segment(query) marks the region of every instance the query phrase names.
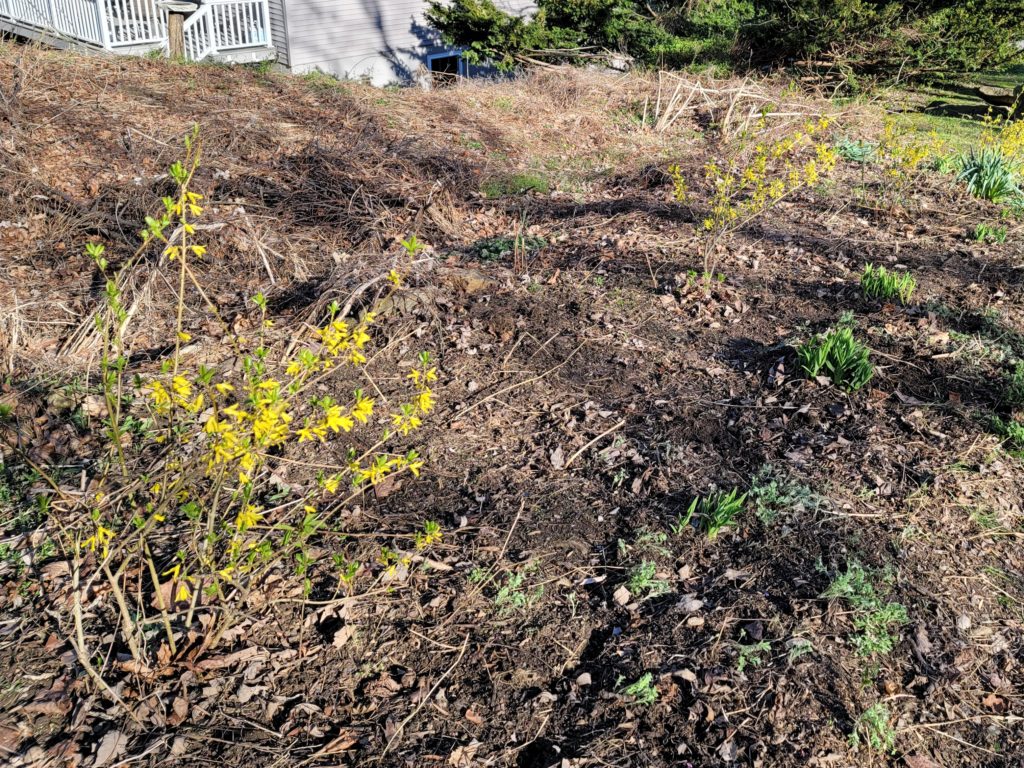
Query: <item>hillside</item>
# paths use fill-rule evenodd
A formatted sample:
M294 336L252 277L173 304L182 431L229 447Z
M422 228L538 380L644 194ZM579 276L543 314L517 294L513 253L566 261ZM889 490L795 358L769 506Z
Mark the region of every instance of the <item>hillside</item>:
M556 68L511 81L473 82L435 91L393 90L250 69L78 56L4 44L0 48L0 457L0 753L14 766L518 766L1011 767L1024 761L1024 422L1024 225L1002 207L972 197L944 168L941 143L887 121L880 105L838 105L781 81L707 81L660 127L675 81ZM705 164L769 175L788 157L779 198L709 241L716 185ZM864 344L872 375L853 386L835 366L806 375L807 358L831 328ZM860 280L867 262L915 278L913 294L866 296ZM215 460L203 452L264 421L285 435ZM139 236L186 189L194 193L146 245ZM203 244L188 259L156 242ZM676 200L672 165L688 189ZM182 182L167 170L184 157Z

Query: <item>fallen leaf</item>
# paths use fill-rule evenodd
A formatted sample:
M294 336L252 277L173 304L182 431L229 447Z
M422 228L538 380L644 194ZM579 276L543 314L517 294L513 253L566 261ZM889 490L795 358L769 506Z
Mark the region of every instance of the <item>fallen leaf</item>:
M240 703L244 704L250 701L260 693L267 690L267 686L251 686L247 684L242 684L239 688L236 693L237 698Z
M738 750L735 744L732 740L728 740L721 745L717 751L720 758L727 763L731 763L736 761L738 754Z
M336 649L342 648L351 638L354 635L355 629L354 625L346 624L339 628L334 634L332 644Z
M686 613L694 613L698 611L703 607L704 603L703 601L697 598L695 594L687 594L677 603L677 607Z
M1006 700L994 693L990 693L982 700L982 704L987 708L995 712L1001 713L1006 711L1007 707Z
M726 580L737 581L752 576L749 572L731 568L728 568L723 575Z
M16 726L4 725L0 725L0 756L13 754L24 740L31 735L31 731L23 724L19 724Z
M549 457L551 464L554 469L562 469L565 464L564 454L560 445L550 452Z
M185 753L187 745L187 739L183 736L177 736L172 743L170 750L170 755L173 757L179 757Z
M104 398L98 395L87 395L83 401L81 406L82 410L88 417L99 418L106 416L107 412L107 407Z
M684 668L673 673L673 675L682 679L693 685L698 685L698 679L695 673L691 670Z
M177 696L172 703L172 713L168 716L167 721L170 726L175 727L181 724L187 718L189 707L187 699L181 696Z
M349 750L358 743L358 737L351 731L347 730L343 730L340 734L320 750L316 755L323 755L338 754Z
M906 756L904 760L908 768L943 768L941 765L929 757L925 756Z
M914 641L918 651L923 657L929 656L933 651L933 646L929 638L926 626L923 624L918 624L916 630Z
M125 752L128 741L128 736L118 730L113 730L106 733L98 746L94 762L93 764L94 768L102 768L111 763L118 757Z
M475 739L466 745L457 747L449 756L448 763L456 768L469 768L472 764L476 753L481 746L480 742Z

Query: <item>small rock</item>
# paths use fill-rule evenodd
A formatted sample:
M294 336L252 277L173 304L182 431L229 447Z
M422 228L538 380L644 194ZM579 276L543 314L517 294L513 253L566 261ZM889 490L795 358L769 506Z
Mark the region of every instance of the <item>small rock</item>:
M621 586L614 592L613 597L615 603L621 606L625 606L630 600L631 594L625 586Z
M743 625L742 629L752 641L757 642L763 639L763 623L758 620L754 620Z
M962 632L966 632L971 628L972 624L970 617L965 614L961 614L961 615L957 617L956 624L957 629Z
M576 679L576 684L581 687L585 687L592 684L592 676L588 673L584 672L579 675Z

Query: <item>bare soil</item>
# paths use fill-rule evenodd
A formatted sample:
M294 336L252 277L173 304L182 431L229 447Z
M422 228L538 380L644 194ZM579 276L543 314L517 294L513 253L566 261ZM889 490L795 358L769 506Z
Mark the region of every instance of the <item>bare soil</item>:
M700 270L689 212L671 201L668 163L698 172L718 140L707 112L695 112L663 134L636 121L653 86L643 78L565 71L430 92L381 90L240 69L73 56L8 45L0 50L0 362L6 374L0 399L37 438L21 448L38 465L70 467L67 483L85 482L97 450L95 424L76 418L95 383L95 359L81 327L103 292L83 244L102 240L114 259L134 253L142 220L168 191L166 172L192 122L201 124L205 155L197 187L210 199L201 234L210 244L200 279L233 329L257 322L247 298L265 292L281 349L334 299L361 308L373 295L361 287L399 259L398 240L414 233L430 246L405 291L386 309L375 346L396 358L425 347L440 361L439 413L415 440L428 461L423 475L382 486L333 520L308 598L284 575L267 585L264 603L205 655L167 659L160 674L135 674L107 644L109 679L131 712L105 701L69 650L67 555L42 549L53 524L23 512L44 488L16 483L29 469L14 449L5 450L0 618L0 752L7 764L30 766L546 766L989 767L1024 765L1024 466L990 427L993 415L1013 419L1003 383L1024 351L1024 227L1010 219L1006 244L976 244L967 232L999 212L962 194L945 175L927 173L900 207L883 210L863 202L879 175L845 164L824 187L789 200L727 241L711 297L691 286L687 271ZM869 387L852 395L801 375L793 345L834 324L850 311L878 369ZM717 488L749 490L766 464L781 482L804 486L811 495L759 517L752 497L737 523L712 539L692 526L670 529L695 497ZM876 575L879 593L907 608L890 653L859 654L854 610L822 594L854 562ZM167 265L153 258L133 282L132 365L151 371L165 353L173 301ZM920 286L908 308L865 300L857 282L866 261L911 269ZM427 519L442 523L443 542L388 581L375 560L382 544L402 551ZM190 297L194 360L230 366L232 353L198 296ZM897 745L891 754L849 742L863 713L880 702L887 708ZM874 135L881 117L800 96L796 110L834 113L838 135ZM546 242L515 270L511 253L482 260L479 243L522 229ZM543 176L552 188L488 200L480 188L516 173ZM352 594L339 594L331 553L365 563ZM623 690L649 673L658 698L647 705ZM642 563L654 563L654 594L632 581ZM286 482L303 483L302 469L282 469Z

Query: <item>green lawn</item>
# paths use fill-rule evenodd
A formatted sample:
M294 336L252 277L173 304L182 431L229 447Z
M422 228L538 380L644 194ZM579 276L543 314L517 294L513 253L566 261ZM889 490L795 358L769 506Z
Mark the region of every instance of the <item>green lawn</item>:
M960 152L977 143L983 130L982 120L989 111L989 107L975 92L976 87L983 86L1011 89L1024 82L1024 65L1017 65L996 71L990 71L966 75L954 82L923 85L904 92L908 105L903 117L910 128L923 132L935 132L956 151Z

